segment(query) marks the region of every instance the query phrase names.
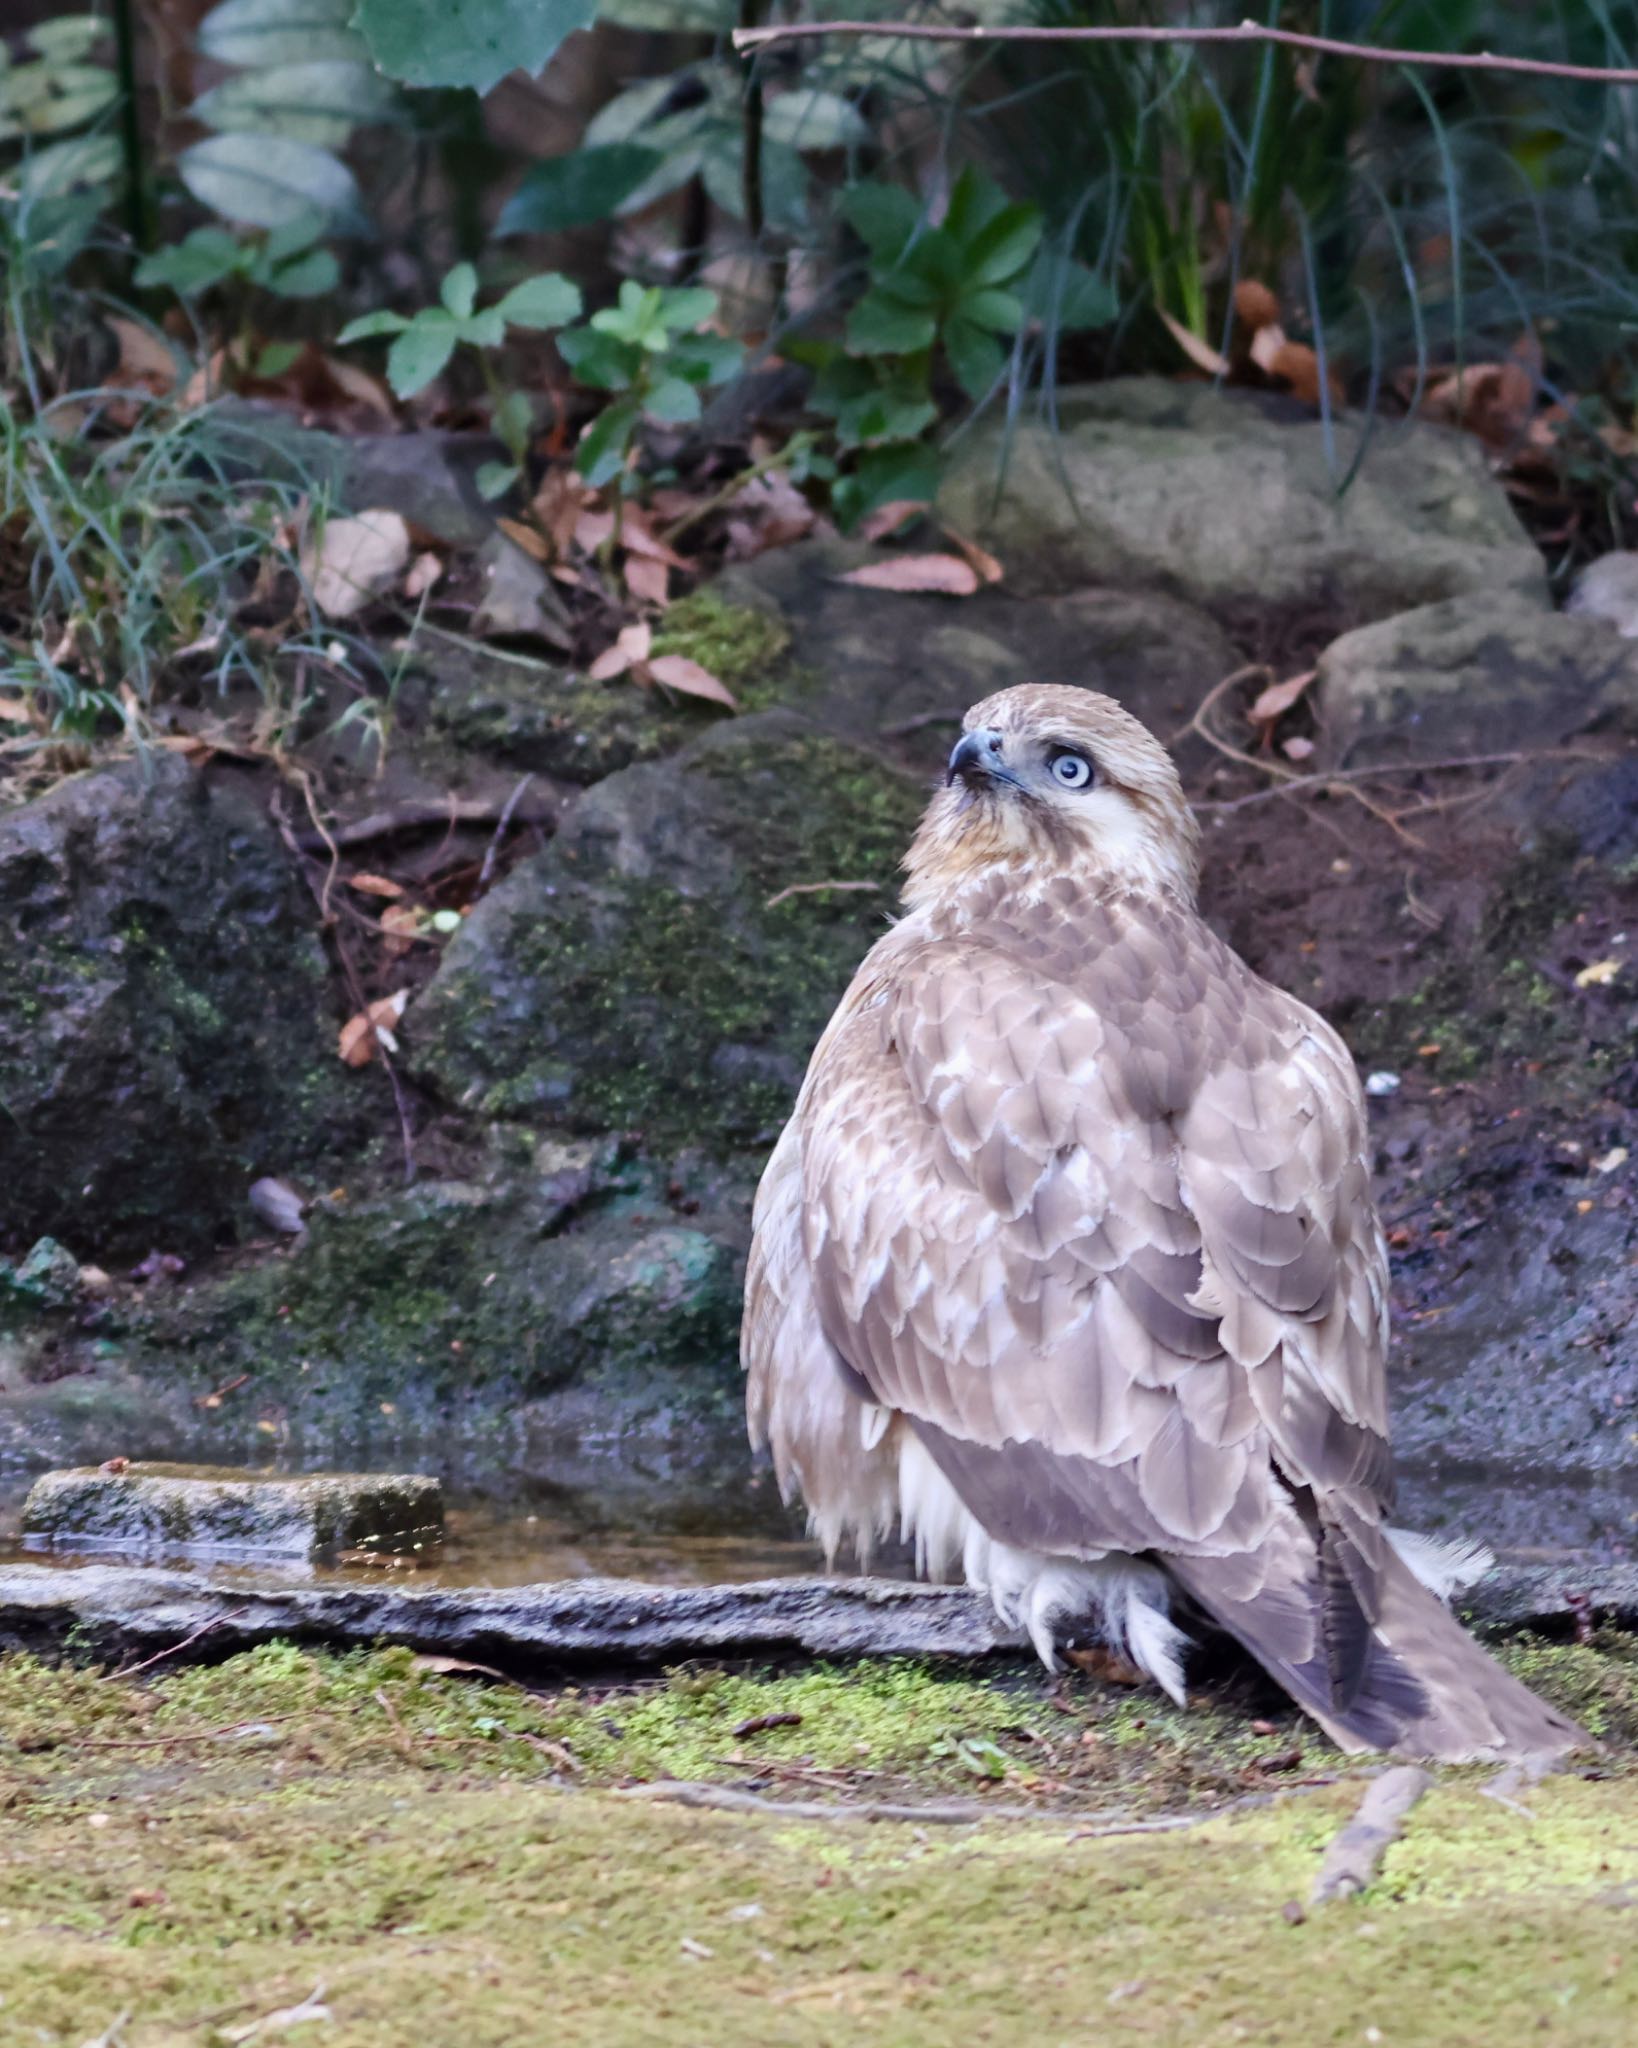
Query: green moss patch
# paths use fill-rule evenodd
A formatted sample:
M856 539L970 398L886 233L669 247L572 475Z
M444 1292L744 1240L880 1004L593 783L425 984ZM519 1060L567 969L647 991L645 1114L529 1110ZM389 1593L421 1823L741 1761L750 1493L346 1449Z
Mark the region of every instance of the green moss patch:
M1108 1835L1103 1829L1152 1808L1156 1762L1186 1716L1149 1718L1146 1698L1074 1684L1057 1706L1021 1667L988 1678L911 1665L764 1676L692 1672L637 1690L532 1695L419 1665L402 1651L332 1659L277 1645L214 1667L126 1683L14 1659L0 1664L0 1795L8 1805L0 1868L0 2037L77 2048L118 2021L125 2048L207 2048L320 1987L331 2017L310 2030L333 2048L397 2048L407 2038L509 2048L549 2030L561 2041L783 2044L1080 2041L1338 2048L1374 2039L1434 2048L1541 2039L1571 2048L1625 2048L1638 1983L1627 1924L1638 1888L1638 1782L1557 1777L1530 1789L1528 1820L1457 1774L1416 1808L1368 1894L1291 1923L1285 1908L1306 1898L1327 1842L1358 1804L1358 1776L1267 1799L1178 1832ZM1040 1819L966 1827L834 1826L772 1814L692 1812L598 1788L680 1768L796 1798L962 1792L1041 1807ZM953 1738L1029 1756L1017 1730L1039 1731L1058 1755L1132 1748L1149 1769L1117 1785L1093 1769L1067 1793L1017 1771L993 1783L941 1752ZM802 1723L734 1735L752 1709L803 1713Z

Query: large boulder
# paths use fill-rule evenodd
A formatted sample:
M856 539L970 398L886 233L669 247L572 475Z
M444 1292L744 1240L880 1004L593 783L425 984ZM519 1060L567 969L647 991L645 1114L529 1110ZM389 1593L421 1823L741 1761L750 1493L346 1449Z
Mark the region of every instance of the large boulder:
M1015 589L1050 593L1092 584L1164 590L1221 614L1322 609L1358 622L1465 592L1519 590L1546 604L1544 567L1472 438L1425 425L1378 430L1354 472L1366 423L1350 416L1326 425L1290 401L1155 378L1130 378L1060 393L1056 420L995 421L968 436L938 501L941 516L996 550Z
M639 1130L658 1146L698 1138L719 1150L767 1142L791 1103L812 1045L894 901L895 871L920 809L919 789L871 753L848 746L795 716L776 712L721 725L671 760L627 767L581 796L548 849L519 866L470 916L404 1024L412 1070L448 1102L480 1115L586 1130Z
M1546 612L1516 593L1453 597L1347 632L1328 647L1318 663L1320 701L1327 739L1336 757L1369 762L1551 746L1600 723L1638 725L1638 646L1597 615Z
M717 604L760 614L780 626L789 649L742 685L752 703L786 702L855 744L873 744L880 735L911 741L910 758L929 767L947 752L963 710L986 694L1021 682L1063 681L1109 693L1164 735L1184 723L1208 689L1243 660L1220 626L1197 607L1151 588L1086 587L1052 598L1022 598L1009 580L964 599L876 590L841 581L848 569L885 559L881 551L833 538L772 551L725 573L711 589Z
M153 1244L188 1253L231 1235L252 1179L299 1169L349 1132L349 1081L336 1059L327 972L309 899L256 802L164 752L73 776L34 801L0 812L0 929L5 932L0 994L0 1242L19 1247L50 1231L81 1256L144 1252Z

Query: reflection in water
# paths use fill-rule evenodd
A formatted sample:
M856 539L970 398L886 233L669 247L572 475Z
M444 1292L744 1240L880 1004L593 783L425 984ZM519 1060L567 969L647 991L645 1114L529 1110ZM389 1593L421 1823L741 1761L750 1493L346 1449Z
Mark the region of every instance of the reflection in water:
M446 1541L424 1561L383 1560L316 1567L282 1561L235 1565L211 1558L144 1558L141 1562L189 1565L264 1583L355 1583L389 1577L415 1585L506 1586L589 1577L618 1577L664 1584L715 1584L822 1571L823 1556L780 1502L770 1476L718 1457L655 1465L612 1454L575 1449L532 1459L528 1470L446 1469ZM1402 1477L1398 1520L1427 1532L1487 1542L1503 1560L1625 1559L1638 1550L1638 1487L1624 1474L1584 1480L1563 1475L1533 1483L1498 1474L1443 1475L1412 1471ZM0 1556L67 1565L88 1561L86 1552L24 1550L18 1538L19 1516L32 1474L0 1474ZM438 1470L438 1460L347 1456L332 1450L325 1458L279 1460L278 1470ZM911 1577L907 1553L890 1545L871 1561L874 1573Z

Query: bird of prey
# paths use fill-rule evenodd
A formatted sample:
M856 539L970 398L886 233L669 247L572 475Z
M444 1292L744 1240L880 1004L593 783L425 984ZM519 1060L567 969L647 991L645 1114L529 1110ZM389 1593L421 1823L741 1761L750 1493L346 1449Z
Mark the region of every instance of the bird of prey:
M743 1338L749 1424L833 1559L845 1538L864 1556L896 1523L929 1576L960 1569L1053 1665L1057 1637L1098 1638L1183 1703L1184 1621L1200 1614L1237 1639L1342 1746L1437 1759L1554 1755L1586 1738L1486 1657L1442 1603L1459 1573L1440 1547L1393 1528L1384 1363L1388 1335L1386 1250L1370 1187L1364 1099L1350 1054L1318 1014L1256 976L1196 911L1197 831L1168 753L1114 700L1080 688L1031 685L1006 689L973 707L906 859L905 915L872 947L821 1040L757 1195Z

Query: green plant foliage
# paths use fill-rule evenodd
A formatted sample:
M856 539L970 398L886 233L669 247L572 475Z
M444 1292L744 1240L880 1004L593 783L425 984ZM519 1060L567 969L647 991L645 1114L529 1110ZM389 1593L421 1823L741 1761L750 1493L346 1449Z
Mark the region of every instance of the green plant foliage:
M331 251L314 246L325 228L324 216L311 212L261 237L241 238L223 227L205 226L145 259L135 273L135 281L142 288L166 287L188 299L233 279L288 300L321 297L336 289L340 270Z
M665 424L690 424L701 416L701 391L729 379L739 368L743 355L741 344L705 329L719 309L715 293L702 288L645 288L628 279L622 286L617 304L594 314L587 326L560 334L557 347L581 383L618 395L584 433L577 454L577 468L596 487L623 477L643 416Z
M486 93L512 70L540 73L567 35L590 26L597 12L597 0L359 0L355 17L376 63L391 77L418 86L467 87Z
M1019 337L1033 325L1061 334L1104 324L1115 314L1114 295L1104 281L1044 242L1041 208L1010 201L994 182L969 166L956 181L943 222L934 227L913 192L882 180L860 180L843 193L840 212L868 251L868 285L848 316L844 344L804 337L784 344L785 351L816 371L811 403L834 423L837 450L849 465L832 492L835 508L846 525L891 500L927 501L937 489L939 463L924 439L941 416L933 381L941 364L973 403L983 403L1000 380Z
M550 233L607 219L645 182L658 172L664 159L659 151L631 141L577 150L530 166L517 190L502 210L495 233L501 238L528 233Z
M200 23L199 42L206 55L239 68L194 101L189 114L213 132L181 153L176 170L193 196L224 220L262 229L283 229L315 213L342 222L360 212L354 176L338 154L358 126L394 117L398 97L373 66L367 44L349 23L355 0L223 0Z
M89 189L102 204L121 164L118 143L100 128L118 100L118 83L112 68L98 57L110 38L107 23L93 14L62 16L35 26L23 36L24 61L13 63L0 42L0 150L22 157L12 181L16 197L24 202L59 200Z
M492 398L492 424L511 456L508 464L485 464L476 478L485 496L499 496L520 474L532 428L532 414L524 394L503 388L488 357L504 340L508 327L536 330L556 329L579 316L582 302L579 288L558 273L541 273L517 283L491 306L477 308L478 276L471 263L460 263L447 273L440 288L440 303L410 316L383 309L350 322L338 338L340 345L388 334L395 336L387 360L388 380L400 400L415 396L442 372L460 346L474 351Z

